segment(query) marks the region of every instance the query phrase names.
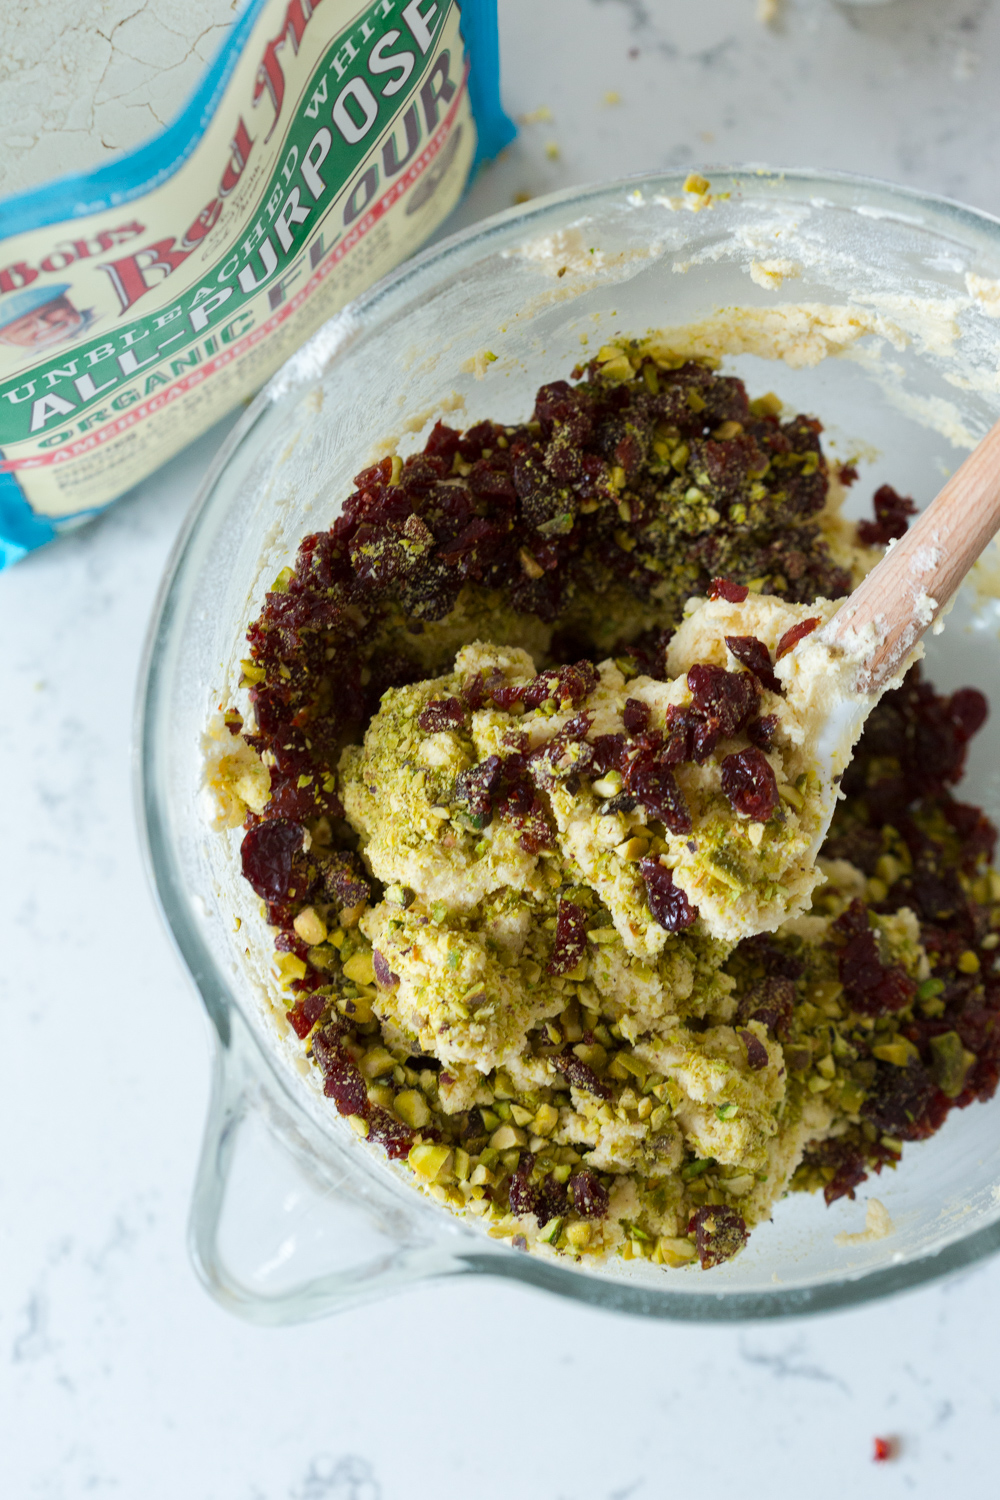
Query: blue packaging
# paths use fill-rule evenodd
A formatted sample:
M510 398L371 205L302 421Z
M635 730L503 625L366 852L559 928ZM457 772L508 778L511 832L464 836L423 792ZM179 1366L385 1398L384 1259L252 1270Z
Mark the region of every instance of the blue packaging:
M500 105L496 0L380 0L360 8L346 0L249 0L191 100L173 124L146 144L89 173L56 181L0 202L0 567L101 511L245 399L332 314L428 240L461 197L478 166L512 140L514 128Z

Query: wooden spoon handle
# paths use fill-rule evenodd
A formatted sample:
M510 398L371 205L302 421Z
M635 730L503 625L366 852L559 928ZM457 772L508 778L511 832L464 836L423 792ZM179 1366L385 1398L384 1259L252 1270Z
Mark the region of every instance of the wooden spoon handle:
M872 645L859 667L858 687L865 692L879 692L951 598L1000 525L1000 425L999 421L947 482L939 494L904 537L897 541L831 620L823 633L826 642L854 651L864 635L871 635Z

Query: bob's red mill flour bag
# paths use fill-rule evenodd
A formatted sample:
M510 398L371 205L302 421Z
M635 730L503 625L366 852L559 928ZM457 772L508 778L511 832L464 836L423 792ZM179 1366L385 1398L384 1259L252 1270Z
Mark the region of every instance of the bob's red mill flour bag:
M128 5L108 0L79 10L81 19L33 62L30 35L14 44L29 22L10 11L1 20L0 106L4 135L3 190L29 187L0 201L0 561L7 564L104 508L253 392L328 317L421 245L457 203L479 162L500 150L514 133L499 104L495 0L263 0L248 0L237 16L220 0L194 8L166 0ZM138 148L108 159L107 144L127 146L173 113L170 86L184 90L199 48L217 49L223 43L175 122ZM29 185L76 167L80 174Z

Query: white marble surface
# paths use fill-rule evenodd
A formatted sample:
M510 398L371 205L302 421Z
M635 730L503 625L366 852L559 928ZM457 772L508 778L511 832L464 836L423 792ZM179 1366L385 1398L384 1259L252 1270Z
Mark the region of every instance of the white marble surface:
M140 647L156 584L183 514L222 434L207 436L98 523L23 563L1 580L3 828L4 997L0 1077L0 1484L13 1500L70 1500L90 1495L136 1500L511 1500L658 1500L687 1485L704 1494L875 1496L989 1493L1000 1405L996 1363L1000 1262L864 1311L784 1324L699 1329L619 1319L492 1282L430 1286L324 1324L268 1332L242 1325L218 1309L198 1286L185 1255L185 1217L208 1087L207 1037L199 1008L160 928L139 860L130 786L131 718ZM1000 0L909 0L863 9L821 0L790 2L775 29L758 25L751 0L500 0L506 98L513 113L551 109L478 183L460 214L465 222L529 193L644 167L753 159L851 169L892 177L1000 211ZM878 1467L871 1460L874 1434L898 1436L901 1456Z

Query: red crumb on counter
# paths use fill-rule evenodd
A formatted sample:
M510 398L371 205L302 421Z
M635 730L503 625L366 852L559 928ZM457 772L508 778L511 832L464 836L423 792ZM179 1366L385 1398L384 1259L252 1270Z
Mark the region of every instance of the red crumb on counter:
M874 1443L873 1462L880 1463L890 1461L896 1458L899 1452L899 1440L893 1437L874 1437Z

